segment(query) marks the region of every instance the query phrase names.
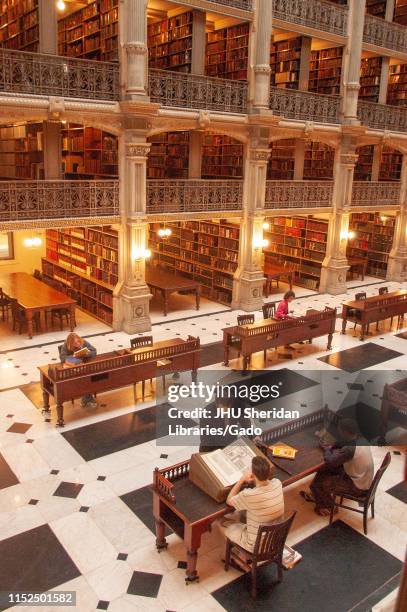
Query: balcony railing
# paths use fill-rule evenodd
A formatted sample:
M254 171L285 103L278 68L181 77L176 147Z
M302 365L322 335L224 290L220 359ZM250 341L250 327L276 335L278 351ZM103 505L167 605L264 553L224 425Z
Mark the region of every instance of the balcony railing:
M339 123L340 98L338 96L326 95L304 91L287 89L280 89L271 85L270 92L270 108L275 114L284 116L290 118L301 120L315 121L325 123Z
M399 51L403 53L407 53L407 28L403 25L387 21L381 18L366 14L364 24L363 41L366 43L392 50Z
M0 222L76 218L94 218L96 223L97 217L119 216L119 180L81 181L65 181L39 180L37 181L0 181Z
M247 83L243 81L225 79L167 71L155 69L149 69L149 90L150 100L165 106L198 109L204 109L222 112L235 113L246 113L247 107Z
M268 180L266 184L265 209L272 209L303 208L313 208L330 207L332 199L333 181L306 181L302 180L294 181L286 181Z
M218 211L233 211L242 209L243 191L243 180L199 180L193 179L189 180L147 180L147 214L179 213Z
M210 2L223 5L241 9L249 11L251 11L253 7L253 3L252 0L207 0Z
M347 36L347 27L348 11L347 7L320 0L274 0L273 7L273 18L291 23L297 24L343 36Z
M365 206L374 207L378 205L383 206L400 206L400 182L375 182L359 181L353 183L351 206Z
M4 49L0 49L0 91L38 95L47 95L98 100L119 100L119 65L113 63L87 60Z
M399 132L407 132L407 107L386 105L364 101L358 101L358 117L362 124L373 128L389 130L393 130Z

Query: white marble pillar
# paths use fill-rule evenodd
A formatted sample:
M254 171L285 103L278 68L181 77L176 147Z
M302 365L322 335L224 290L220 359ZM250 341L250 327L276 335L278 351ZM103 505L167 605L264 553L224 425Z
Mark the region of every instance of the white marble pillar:
M386 280L402 282L407 282L407 154L403 154L403 159L400 190L400 209L397 213L395 229L392 248L389 255Z
M267 135L261 142L252 142L251 146L246 146L246 155L243 200L243 217L240 228L240 237L238 267L234 276L232 303L232 307L248 311L260 310L263 302L263 290L264 276L262 267L263 263L263 254L261 241L263 237L264 207L267 169L267 164L270 152Z
M113 329L122 330L130 334L150 330L149 304L151 294L145 280L146 251L148 246L148 224L146 218L146 170L147 158L150 146L143 137L136 134L129 130L121 139L121 151L124 156L120 174L121 190L121 212L122 220L120 236L119 281L114 293L114 306Z
M270 83L270 75L271 71L270 64L270 52L272 29L272 0L257 0L257 9L252 33L255 34L254 64L253 67L253 110L260 112L269 109Z
M39 0L38 6L39 22L39 52L46 54L57 54L57 22L58 18L63 17L65 13L58 13L55 1L45 0Z
M345 48L346 60L344 63L344 87L343 114L344 122L350 124L358 124L357 111L358 95L360 87L360 69L362 50L363 31L366 0L349 0L348 39L348 43Z
M125 98L132 100L142 99L144 102L148 95L148 58L147 35L147 0L125 0L120 4L119 17L119 24L124 52L123 62L121 62L121 78L125 93Z

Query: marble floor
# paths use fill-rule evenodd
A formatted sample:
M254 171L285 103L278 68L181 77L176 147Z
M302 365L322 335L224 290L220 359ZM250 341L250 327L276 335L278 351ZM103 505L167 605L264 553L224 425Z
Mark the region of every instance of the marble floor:
M331 571L347 576L368 562L369 582L365 585L354 583L352 597L341 597L340 584L332 584L332 593L326 593L326 604L300 595L305 576L314 576L330 538L326 518L317 516L299 494L311 478L284 488L286 512L298 511L288 542L303 551L303 561L285 575L282 585L260 594L255 606L249 597L245 578L236 570L223 571L224 544L215 528L204 536L198 558L199 583L184 585L186 552L182 541L174 534L168 535L168 550L156 553L150 489L153 471L184 460L197 450L199 441L176 445L165 438L155 438L156 414L167 399L159 383L152 385L144 402L129 389L98 395L98 409L82 409L79 400L65 406L65 429L56 428L54 407L50 418L42 416L38 366L58 360L58 348L67 333L53 330L30 339L11 332L7 323L0 323L0 590L76 591L76 610L83 612L99 609L120 612L140 610L198 612L270 609L270 601L287 610L284 597L293 592L290 611L325 610L347 611L392 610L407 540L407 492L403 481L405 433L397 423L388 434L389 447L376 446L376 432L370 429L378 414L384 381L405 378L407 347L407 319L399 330L387 320L362 343L352 325L341 335L339 318L331 352L327 351L324 337L288 350L269 350L265 364L262 352L252 356L251 370L266 370L288 384L282 402L288 407L311 412L327 404L343 411L356 409L365 416L377 469L387 451L391 452L391 464L381 480L376 498L376 518L369 521L367 537L363 533L360 515L341 509L331 537L350 544L329 560ZM222 328L235 324L239 312L205 299L198 314L190 296L174 296L169 316L163 318L159 303L153 307L152 333L155 340L198 335L203 346L200 380L218 380L242 364L235 358L227 369L221 362ZM364 282L352 281L347 295L329 296L296 287L295 314L303 314L309 308L336 307L339 314L342 302L363 286L368 296L376 294L383 282L367 277ZM77 331L95 346L100 353L129 345L129 337L79 311ZM283 284L268 301L278 300L286 288ZM62 607L42 606L31 610L57 611ZM407 287L386 281L389 291ZM26 611L32 608L15 605L12 609ZM357 360L358 370L352 371L351 362ZM190 378L182 374L180 383ZM386 574L377 570L386 566ZM8 607L0 601L0 610Z

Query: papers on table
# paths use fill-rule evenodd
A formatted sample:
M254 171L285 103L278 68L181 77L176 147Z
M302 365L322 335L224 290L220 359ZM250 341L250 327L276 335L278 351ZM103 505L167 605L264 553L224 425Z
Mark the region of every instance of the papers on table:
M224 449L219 449L209 453L203 454L202 458L224 487L230 486L236 483L244 472L251 471L251 465L252 459L255 455L252 449L246 444L244 440L240 439L234 442Z

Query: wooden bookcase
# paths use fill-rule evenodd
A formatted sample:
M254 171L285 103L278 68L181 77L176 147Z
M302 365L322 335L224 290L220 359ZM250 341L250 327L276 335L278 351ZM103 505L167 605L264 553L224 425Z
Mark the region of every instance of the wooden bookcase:
M367 259L367 274L373 276L385 278L387 269L388 255L391 249L394 233L395 217L384 216L380 213L352 213L350 219L349 229L355 232L355 238L348 241L347 254L348 257L362 257Z
M205 135L203 140L202 161L202 179L221 179L243 178L243 144L230 137L225 135L216 134L214 135Z
M387 104L399 106L405 106L407 103L407 62L406 64L390 65L389 70L389 78L387 94Z
M264 250L265 262L277 262L282 264L286 263L295 270L294 275L294 283L314 290L318 289L320 280L321 267L326 251L328 227L328 221L315 218L311 216L300 216L290 217L280 216L266 219L270 224L270 229L264 232L264 236L269 240L269 246Z
M385 146L383 148L379 172L379 181L399 181L401 177L402 159L402 153L399 152L389 147Z
M68 124L61 130L62 138L62 153L63 173L66 178L79 178L100 177L117 178L118 174L118 140L116 136L93 127L85 127L75 124Z
M365 145L356 149L356 153L358 154L358 158L357 162L355 166L354 177L354 181L370 181L372 177L372 168L374 152L374 145Z
M42 123L25 123L27 124L8 126L0 126L0 177L12 179L34 179L36 180L44 178L43 154L43 140Z
M39 48L39 25L38 0L0 0L0 47L16 50L21 50L33 52L38 52Z
M396 22L400 24L407 25L407 0L396 0L395 5L394 16L393 20Z
M232 303L233 275L236 270L238 262L239 240L240 229L238 225L224 222L190 220L166 224L172 231L170 238L160 239L157 234L160 224L150 224L149 239L149 247L152 251L152 264L162 266L173 272L201 282L201 293L207 298L227 304Z
M382 65L382 57L367 57L361 59L360 80L360 88L358 97L361 99L377 103L379 98L380 80Z
M270 50L271 84L280 88L298 89L299 85L299 78L302 37L297 37L281 41L272 42Z
M309 82L309 91L329 95L340 95L341 76L343 47L334 47L325 49L311 51L311 56Z
M118 61L118 0L96 0L86 6L68 15L58 21L58 55L88 59L110 61Z
M295 151L296 143L295 139L284 139L272 143L271 148L271 152L267 167L267 180L294 180Z
M373 15L377 17L385 18L386 6L386 0L366 0L366 13Z
M248 58L249 32L249 23L244 23L233 26L216 30L207 34L205 71L207 76L211 76L236 80L247 80Z
M42 271L46 283L48 278L60 282L63 290L77 301L79 307L108 324L112 324L113 314L113 290L118 281L118 233L110 227L96 226L94 227L77 227L57 230L53 229L46 230L46 256L42 261Z
M147 140L151 143L151 147L147 162L147 179L188 179L189 157L189 132L181 132L167 132L152 136Z
M333 180L333 173L334 157L335 153L334 149L323 143L317 142L308 142L305 149L304 168L304 180Z
M190 73L191 69L192 39L193 25L193 13L190 11L149 24L147 28L148 40L149 67L167 70Z

